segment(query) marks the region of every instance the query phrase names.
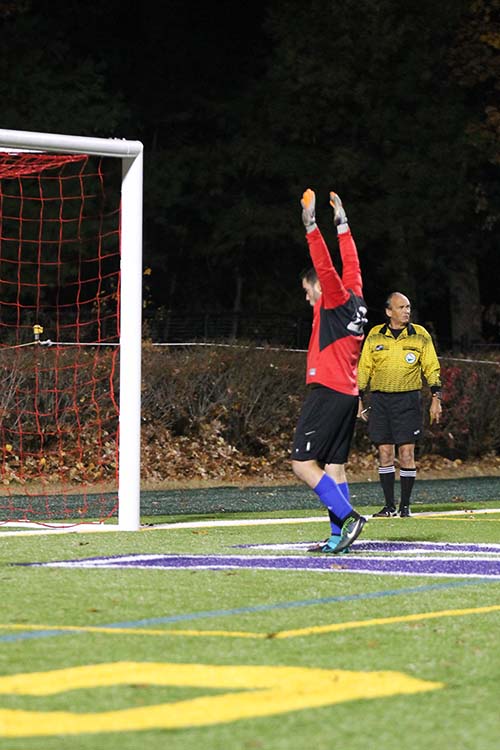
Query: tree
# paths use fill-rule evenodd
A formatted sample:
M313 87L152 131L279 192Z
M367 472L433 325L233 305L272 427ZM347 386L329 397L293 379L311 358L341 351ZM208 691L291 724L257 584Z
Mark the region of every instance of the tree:
M0 94L2 101L2 128L63 133L79 135L114 136L127 117L127 109L118 91L111 92L107 87L105 65L88 56L79 58L75 57L64 28L54 25L50 15L32 13L29 2L10 7L11 12L2 14L0 5L0 30L2 34L2 51L0 57Z
M161 6L144 5L132 16L121 15L118 0L82 5L75 0L56 5L46 0L0 5L3 40L0 75L5 127L139 138L145 143L145 258L151 309L174 307L181 311L230 310L303 313L304 307L297 276L309 262L300 219L299 195L309 185L318 192L318 217L331 247L336 243L327 198L332 187L344 198L362 259L371 323L380 320L386 294L396 288L410 295L420 322L432 324L443 344L484 338L480 311L487 307L490 318L497 299L494 270L499 273L494 231L497 225L500 114L497 103L499 63L499 0L423 0L416 6L389 0L311 0L307 6L295 0L272 0L238 9L228 0L206 9L188 0L173 0ZM490 323L489 335L499 335Z
M486 339L498 340L500 336L500 324L497 280L500 274L500 263L497 238L494 232L500 221L499 203L500 195L498 175L500 163L500 108L498 104L498 93L500 86L500 0L473 0L469 5L449 54L449 62L452 75L462 89L467 102L466 135L474 158L471 167L472 189L468 199L474 210L474 227L479 230L479 242L461 269L456 269L452 276L452 291L455 290L454 339L459 341L469 336L471 319L482 321L482 331Z
M449 56L469 19L469 1L446 0L438 5L429 1L410 6L390 0L374 0L360 4L354 0L338 3L314 0L306 6L294 0L272 3L267 27L273 41L267 74L258 93L259 105L248 142L259 140L259 156L252 168L268 181L268 189L286 186L276 210L287 217L304 187L313 186L326 201L319 211L325 212L327 191L333 186L345 199L361 254L365 280L365 294L373 316L380 316L386 292L400 288L412 298L419 319L433 324L444 343L453 336L464 340L459 315L468 320L467 337L469 344L481 337L479 270L488 258L489 242L485 226L477 222L478 172L490 168L484 151L479 155L470 135L471 102L450 68ZM459 286L460 278L469 278L470 284ZM300 227L293 235L299 247Z

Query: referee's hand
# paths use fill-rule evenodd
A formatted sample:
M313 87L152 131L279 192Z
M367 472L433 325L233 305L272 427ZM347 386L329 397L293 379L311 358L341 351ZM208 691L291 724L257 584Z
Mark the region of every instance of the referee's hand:
M442 413L442 407L440 398L436 397L431 397L430 414L430 422L431 426L434 422L439 425Z
M364 408L363 403L361 399L359 399L357 418L365 422L368 422L370 407L366 408Z

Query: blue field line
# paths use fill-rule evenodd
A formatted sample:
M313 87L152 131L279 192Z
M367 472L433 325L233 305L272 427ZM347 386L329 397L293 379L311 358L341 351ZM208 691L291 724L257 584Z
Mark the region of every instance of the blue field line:
M116 628L138 627L199 619L210 617L230 616L242 614L248 614L260 612L311 606L350 601L373 599L438 590L453 588L481 583L492 583L491 579L477 579L474 581L470 580L428 585L408 588L329 597L325 597L272 604L221 610L212 610L158 618L151 618L129 623L127 622L113 624L105 627Z
M483 579L478 578L473 580L465 580L397 589L329 597L325 597L245 607L204 611L161 617L107 624L99 626L110 630L122 628L137 628L170 623L191 621L199 619L221 617L320 605L343 602L383 598L411 594L416 594L475 585L499 582L487 578ZM73 635L79 632L85 634L85 626L80 630L76 625L72 630L66 631L51 630L47 628L42 630L29 631L0 635L0 642L9 642L39 638Z
M56 637L57 636L74 635L77 629L68 632L64 631L44 629L42 630L37 630L8 634L0 636L0 642L14 642L22 640L28 640L32 639Z

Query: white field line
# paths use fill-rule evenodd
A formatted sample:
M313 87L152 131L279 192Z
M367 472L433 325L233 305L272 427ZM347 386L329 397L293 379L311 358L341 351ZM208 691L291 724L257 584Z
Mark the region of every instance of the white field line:
M170 524L160 524L150 528L157 529L193 528L234 526L265 525L278 524L291 524L319 522L325 522L325 516L319 516L315 517L301 517L274 519L252 519L230 520L201 521L195 522L182 522ZM412 518L435 516L462 515L470 515L492 513L500 513L500 508L495 509L460 510L445 512L425 512L412 514ZM365 517L370 520L372 516L367 514Z
M270 519L243 519L184 522L161 524L141 527L140 531L158 530L186 528L196 528L234 526L311 523L312 522L325 522L325 516L317 517ZM83 524L72 526L62 525L58 527L55 523L51 528L44 527L40 529L40 524L29 522L9 522L2 524L3 528L8 526L17 528L19 530L13 531L0 532L0 538L7 536L29 536L45 534L78 533L83 533L107 531L120 531L118 524ZM34 530L27 532L26 527Z
M8 536L22 536L47 535L70 533L83 533L113 531L119 531L118 524L80 524L76 525L56 524L49 526L33 522L7 522L0 525L0 537L1 538ZM1 531L5 527L13 527L18 530L13 531Z
M238 519L168 523L141 527L140 531L163 530L170 530L186 528L205 528L274 525L299 524L325 522L326 515L321 516L282 518ZM0 528L14 527L18 530L12 531L0 532L0 538L6 536L29 536L47 534L104 532L120 531L118 524L104 524L100 523L88 524L77 524L72 526L55 524L50 527L43 527L34 522L5 522ZM500 513L500 508L489 508L487 509L443 511L412 513L412 518L425 517L443 517L460 515L465 516L485 514ZM373 517L367 514L365 517L369 520ZM27 532L26 528L34 530Z
M412 517L422 517L462 515L468 515L485 514L496 513L500 512L499 508L496 509L489 508L485 509L481 509L471 510L467 509L463 510L445 511L432 511L424 512L412 513Z

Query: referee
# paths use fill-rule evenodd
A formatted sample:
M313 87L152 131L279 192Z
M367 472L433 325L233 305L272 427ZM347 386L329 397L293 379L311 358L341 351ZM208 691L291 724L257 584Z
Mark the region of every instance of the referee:
M368 430L371 440L378 446L379 476L385 500L384 507L373 517L391 517L397 515L395 496L395 449L397 445L398 453L401 498L398 511L401 517L410 517L410 497L416 477L415 456L415 443L421 437L423 424L422 399L423 375L432 393L430 412L430 422L439 422L442 413L440 366L431 336L424 327L410 322L411 306L409 299L399 292L392 292L386 301L385 310L388 322L374 327L369 331L362 350L358 368L358 383L360 394L358 416L368 421ZM369 419L365 416L369 410L364 410L362 401L364 393L369 386L371 393Z

